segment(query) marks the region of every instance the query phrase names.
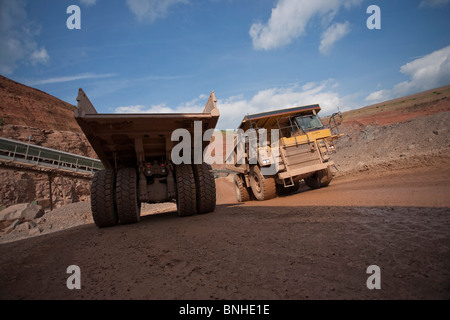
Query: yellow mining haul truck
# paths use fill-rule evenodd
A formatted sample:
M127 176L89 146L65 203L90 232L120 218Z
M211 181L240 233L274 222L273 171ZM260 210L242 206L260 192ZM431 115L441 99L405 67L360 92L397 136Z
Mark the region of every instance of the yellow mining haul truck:
M188 161L174 162L172 151L178 143L172 140L172 135L175 130L182 130L192 137L185 152L192 155L198 146L204 150L209 144L209 140L204 138L203 133L215 128L220 114L217 108L215 94L212 92L202 113L176 114L99 114L81 88L77 98L78 106L74 114L76 120L97 154L105 169L97 172L93 177L91 189L91 203L93 219L97 227L106 227L120 224L135 223L140 220L141 203L155 203L176 200L178 216L187 216L215 211L216 200L215 181L211 166L202 160L194 161L193 157ZM196 130L201 132L196 138Z
M245 116L238 129L234 139L234 149L228 153L226 160L226 168L235 172L234 181L237 199L241 202L254 199L259 200L265 200L273 198L278 194L284 194L298 190L301 179L312 189L328 186L332 178L330 167L334 165L331 155L335 148L334 140L341 136L336 121L336 116L342 117L339 112L330 117L328 127L324 126L317 114L321 110L320 105L313 105L284 109ZM256 151L251 152L256 146Z

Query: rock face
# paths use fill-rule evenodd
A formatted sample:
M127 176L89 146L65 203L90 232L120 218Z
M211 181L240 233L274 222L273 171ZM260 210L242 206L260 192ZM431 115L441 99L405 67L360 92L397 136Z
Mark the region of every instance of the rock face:
M34 89L0 76L0 136L2 137L42 146L93 158L97 157L90 144L79 127L73 115L75 107L41 91ZM0 206L8 206L19 203L37 201L46 204L50 204L49 183L48 176L42 174L9 170L0 167ZM55 207L70 203L88 199L90 195L90 181L64 178L64 180L54 178L53 193L52 199Z
M39 90L23 85L0 75L0 124L12 124L50 130L76 132L81 133L81 130L73 117L75 106L68 103ZM74 91L74 102L75 102L77 91Z
M5 124L0 127L0 136L2 137L33 144L80 155L93 158L97 157L90 144L84 134L80 132L63 131L42 129L35 127L11 124Z
M15 171L10 170L0 169L0 197L2 206L8 206L19 203L36 201L46 209L50 208L49 181L48 176L36 173ZM86 201L90 199L90 189L91 183L89 180L85 180L63 177L54 177L52 180L52 198L54 209L68 203L82 201Z

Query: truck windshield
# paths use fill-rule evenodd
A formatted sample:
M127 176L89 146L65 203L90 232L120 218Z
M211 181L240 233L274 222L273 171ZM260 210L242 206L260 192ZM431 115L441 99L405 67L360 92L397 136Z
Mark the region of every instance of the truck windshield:
M319 118L315 115L310 115L306 116L299 116L295 118L296 121L298 125L301 129L306 132L316 130L323 128L323 125Z

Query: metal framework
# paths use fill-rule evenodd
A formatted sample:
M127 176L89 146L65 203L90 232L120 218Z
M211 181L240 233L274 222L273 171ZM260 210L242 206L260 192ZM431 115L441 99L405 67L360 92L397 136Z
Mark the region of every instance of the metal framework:
M0 138L0 168L12 170L25 171L48 175L50 206L52 211L53 205L52 197L55 190L52 190L52 182L57 188L59 183L63 189L64 185L64 177L75 179L91 180L95 172L104 168L100 160L95 159L53 149L4 138ZM64 200L65 202L64 188L63 190Z

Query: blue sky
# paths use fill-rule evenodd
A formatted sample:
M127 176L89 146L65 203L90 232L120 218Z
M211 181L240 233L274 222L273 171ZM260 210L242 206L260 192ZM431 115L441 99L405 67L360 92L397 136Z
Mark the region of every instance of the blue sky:
M245 114L296 106L319 103L325 115L338 110L345 111L396 97L450 84L450 0L387 0L383 1L345 0L84 0L0 0L0 74L48 93L75 105L78 88L83 88L99 113L128 112L201 112L211 91L215 91L221 116L217 129L235 129ZM369 30L365 22L371 15L366 12L369 5L377 5L381 12L381 29ZM81 13L81 29L68 30L66 22L71 15L65 12L70 5L78 5Z

